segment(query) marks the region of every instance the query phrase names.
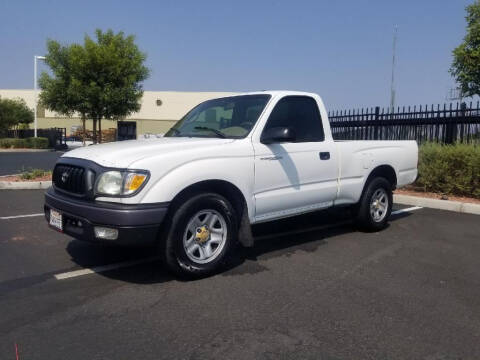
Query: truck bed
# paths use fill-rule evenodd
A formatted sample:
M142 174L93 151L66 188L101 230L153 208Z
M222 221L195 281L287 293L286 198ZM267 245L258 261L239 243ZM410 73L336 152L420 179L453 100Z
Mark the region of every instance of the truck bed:
M336 204L349 203L358 201L361 195L361 191L369 173L375 168L380 165L385 166L391 166L395 171L397 188L413 182L417 176L417 165L418 147L415 141L370 140L350 141L335 141L339 155L339 186L337 195Z

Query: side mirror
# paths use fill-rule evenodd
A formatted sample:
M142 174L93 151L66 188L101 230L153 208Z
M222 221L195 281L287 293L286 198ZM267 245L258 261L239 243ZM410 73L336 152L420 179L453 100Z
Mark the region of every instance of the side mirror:
M288 127L274 127L269 129L268 129L262 133L261 139L261 143L266 144L278 143L289 142L293 142L296 137L295 132L292 128Z

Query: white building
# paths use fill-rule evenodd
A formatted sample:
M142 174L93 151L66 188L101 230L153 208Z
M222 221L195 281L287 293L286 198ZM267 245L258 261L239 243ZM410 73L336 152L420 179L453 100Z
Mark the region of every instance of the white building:
M136 128L136 135L164 133L177 121L195 106L204 101L213 98L232 95L235 93L225 92L183 92L161 91L145 91L141 103L141 109L124 120L135 124L133 128ZM81 120L78 116L66 117L37 106L37 120L38 128L50 128L54 127L65 128L68 135L81 125ZM19 98L24 99L28 106L33 109L35 102L35 95L33 90L0 89L0 98ZM117 128L117 122L103 119L102 122L102 129ZM92 129L92 120L87 120L86 129Z

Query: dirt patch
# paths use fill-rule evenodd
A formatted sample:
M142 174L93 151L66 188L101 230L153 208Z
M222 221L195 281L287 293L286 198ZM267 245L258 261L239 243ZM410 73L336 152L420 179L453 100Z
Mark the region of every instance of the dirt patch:
M429 192L425 192L417 189L407 188L400 189L394 190L394 194L414 196L428 198L443 200L447 200L460 202L465 203L471 203L480 204L480 199L465 197L449 195L442 194Z

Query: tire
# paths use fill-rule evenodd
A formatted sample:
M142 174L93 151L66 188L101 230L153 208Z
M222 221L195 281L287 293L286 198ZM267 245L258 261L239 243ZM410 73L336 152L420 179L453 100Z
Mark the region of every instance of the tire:
M359 228L365 231L379 231L385 228L391 213L393 203L392 186L384 177L377 177L369 181L365 188L359 203L356 208L356 223Z
M167 221L167 225L160 242L160 249L164 264L169 271L180 277L195 278L204 277L217 272L225 265L230 254L237 244L238 229L236 213L229 201L220 195L213 193L195 195L174 209L172 215Z

